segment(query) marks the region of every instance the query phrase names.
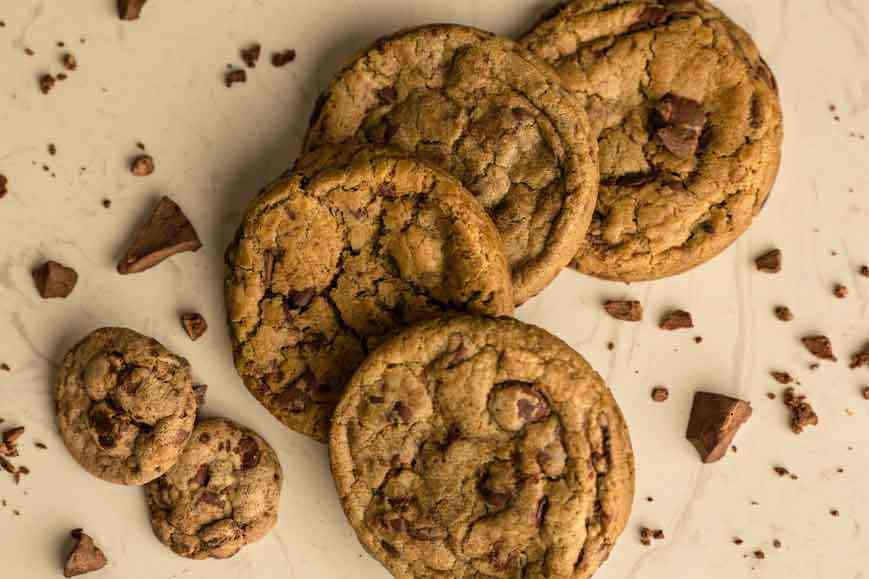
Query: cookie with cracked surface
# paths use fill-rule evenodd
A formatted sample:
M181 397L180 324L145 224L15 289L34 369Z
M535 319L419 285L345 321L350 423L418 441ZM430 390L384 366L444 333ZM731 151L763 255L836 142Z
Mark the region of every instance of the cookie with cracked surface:
M555 66L568 88L583 102L599 141L601 184L596 210L587 238L572 265L583 272L602 278L626 281L646 280L678 274L706 262L724 250L748 228L768 197L779 168L783 135L782 114L775 78L748 34L707 2L700 0L575 0L553 11L522 39L521 44Z
M305 148L350 141L392 145L438 165L456 176L489 212L503 239L512 272L516 304L520 304L540 292L575 255L590 222L596 197L598 177L596 144L590 133L588 119L574 97L566 91L552 69L513 42L474 28L443 24L405 30L377 41L373 47L358 54L336 77L314 110Z
M390 339L367 358L352 379L334 417L330 441L331 468L345 513L364 547L398 578L507 577L589 578L603 562L628 520L634 489L634 462L627 427L613 396L598 374L570 346L543 330L509 318L489 319L464 316L424 322Z
M281 466L273 449L256 433L227 419L215 418L198 423L189 443L177 464L166 475L146 485L146 497L153 529L159 540L178 555L193 559L230 558L245 546L263 538L276 524L282 481Z
M154 339L125 328L108 327L95 330L76 345L64 356L56 388L56 409L58 426L65 445L72 455L88 472L105 481L127 485L142 485L163 474L175 464L190 436L196 416L197 404L192 387L191 369L187 360L172 353Z
M296 170L274 184L249 207L235 240L227 250L226 294L236 366L250 392L286 426L323 442L327 440L330 417L347 381L369 350L387 335L404 326L456 310L492 315L510 314L514 308L509 269L497 231L489 218L468 192L452 176L405 153L382 148L355 147L341 148L323 147L299 159Z

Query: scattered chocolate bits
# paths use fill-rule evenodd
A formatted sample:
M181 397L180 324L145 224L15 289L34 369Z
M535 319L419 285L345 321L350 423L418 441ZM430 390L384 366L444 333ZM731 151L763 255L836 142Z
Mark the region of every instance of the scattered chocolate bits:
M243 61L248 68L255 68L261 54L261 45L257 43L251 45L248 47L241 50L241 57Z
M669 390L664 387L654 387L651 393L651 397L653 401L658 402L662 402L666 401L669 397Z
M120 19L130 21L139 19L143 6L146 4L147 0L118 0L118 7Z
M48 261L32 272L32 274L36 287L42 299L62 298L66 298L74 289L78 280L78 275L76 271L57 262L53 261Z
M198 340L207 330L207 325L206 321L202 315L198 313L190 313L181 315L181 322L189 338L193 341Z
M856 369L860 368L865 367L869 368L869 344L867 344L862 351L856 353L852 355L852 361L850 365L850 369Z
M847 297L849 292L847 287L840 284L836 284L834 288L833 293L835 297L839 299L843 299Z
M271 58L271 62L274 67L282 67L292 62L296 59L296 51L293 49L289 49L277 53L273 53Z
M133 175L141 177L151 175L155 169L155 163L153 158L149 155L139 155L131 162L131 172Z
M665 537L664 532L660 529L651 529L643 526L640 530L640 540L643 545L647 546L651 545L652 539L659 540L663 540Z
M71 53L66 53L62 58L62 63L64 68L69 71L73 71L77 69L77 60L75 56Z
M39 83L40 89L42 93L47 95L55 86L56 80L52 75L48 74L43 74L39 79Z
M702 108L702 104L694 100L676 95L668 94L656 106L657 117L656 121L662 126L656 131L656 135L661 142L672 154L681 159L686 159L694 155L698 148L701 134L706 122L706 115Z
M642 320L643 310L641 302L632 300L610 300L604 303L604 308L607 313L614 318L622 321L637 322Z
M796 434L802 433L807 426L818 426L818 417L804 395L796 396L794 388L790 387L785 390L783 398L783 403L791 410L791 430Z
M227 72L225 76L225 83L226 87L230 87L236 83L244 83L247 79L247 75L245 70L241 69L234 69Z
M772 371L770 374L775 380L781 384L785 384L785 385L793 383L794 381L793 377L789 373L785 372L776 371Z
M611 341L609 342L607 342L607 350L612 351L615 349L615 344Z
M802 343L809 352L818 358L835 362L837 361L837 357L834 355L831 342L828 337L820 335L803 337L802 339Z
M778 249L774 249L762 255L755 260L756 266L758 271L772 274L779 273L782 268L782 252Z
M74 546L67 559L64 569L64 576L67 578L74 577L99 570L106 566L107 560L104 554L96 545L91 537L84 533L82 529L73 529L70 534L75 541Z
M752 413L752 409L749 403L738 399L718 394L698 391L695 395L686 434L686 438L694 445L704 463L711 463L720 460L725 454L740 427L749 419Z
M7 364L6 363L2 363L1 365L0 363L0 371L9 372L11 371L11 367Z
M194 228L178 205L169 198L164 196L157 205L148 221L138 231L133 242L117 266L118 272L122 274L139 273L155 266L175 254L187 251L197 251L202 245Z
M776 317L781 321L785 322L789 322L794 319L794 315L788 307L784 306L777 306L774 311Z
M671 331L681 329L689 329L694 327L692 316L689 312L681 310L675 310L666 314L662 319L660 323L660 329Z
M787 468L779 466L772 468L776 474L781 478L787 477L793 480L798 480L798 476L790 472Z

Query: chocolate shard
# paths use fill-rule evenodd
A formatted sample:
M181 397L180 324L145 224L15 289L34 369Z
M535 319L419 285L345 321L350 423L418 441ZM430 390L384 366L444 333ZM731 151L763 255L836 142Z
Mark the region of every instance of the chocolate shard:
M181 316L181 322L188 336L192 341L196 341L206 332L208 327L206 321L202 315L198 313L188 313Z
M141 11L147 0L118 0L118 8L120 19L129 21L138 19L140 17Z
M660 328L666 330L671 331L681 329L689 329L694 327L692 315L688 312L683 310L675 310L666 314L662 319L660 323Z
M78 278L77 272L73 269L54 261L48 261L32 272L32 274L36 287L41 297L45 299L60 298L65 298L72 292L76 285Z
M762 255L755 260L756 266L758 271L766 273L779 273L782 268L782 252L778 249L774 249Z
M686 437L695 447L704 463L711 463L720 460L730 447L732 441L740 427L749 419L752 413L752 409L749 403L738 399L718 394L706 392L696 392L687 430Z
M187 251L197 251L202 245L194 228L178 205L165 195L157 205L147 223L139 229L133 242L117 266L118 272L122 274L139 273L155 266L175 254Z
M99 570L106 566L107 560L104 554L95 544L91 537L86 534L80 529L71 530L71 535L76 541L74 548L68 557L64 569L64 576L68 578L81 575Z
M641 321L643 313L642 305L639 301L627 300L611 300L604 303L604 309L609 315L618 320L634 322Z
M836 362L837 358L833 352L832 345L828 337L821 335L811 336L802 338L802 343L809 352L818 358L824 360L828 360Z

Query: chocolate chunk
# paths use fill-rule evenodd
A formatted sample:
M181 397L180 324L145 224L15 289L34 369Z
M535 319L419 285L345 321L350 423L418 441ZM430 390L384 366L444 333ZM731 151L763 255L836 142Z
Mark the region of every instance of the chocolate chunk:
M221 496L216 493L210 491L206 491L201 494L199 501L212 506L223 507L225 503Z
M783 403L791 410L791 429L795 434L799 434L803 432L806 426L817 426L818 422L818 417L811 405L807 402L805 396L796 396L793 387L785 389L783 399Z
M199 466L199 467L192 481L196 483L201 487L206 487L210 480L210 473L208 464L203 464Z
M42 299L61 298L66 298L72 292L76 285L79 276L75 270L54 261L48 261L32 272L32 274L36 287Z
M865 277L869 277L869 265L863 265L860 270L860 274ZM2 180L0 180L0 189L2 189Z
M672 154L681 159L688 159L696 153L699 145L699 135L695 134L693 130L683 127L665 127L658 130L656 133L661 142Z
M241 57L246 66L254 69L261 55L261 44L255 43L241 50Z
M666 401L669 397L669 390L664 387L656 387L652 389L651 398L656 402L662 402Z
M838 509L831 509L829 512L832 517L837 518L840 516L840 513Z
M26 430L24 426L18 426L20 427L15 427L8 430L3 433L3 443L8 447L14 447L17 443L18 439L24 434Z
M789 322L794 319L794 315L788 307L784 306L777 306L774 311L776 317L780 320L785 322Z
M778 249L774 249L762 255L755 260L757 270L761 272L774 274L780 272L782 268L782 252Z
M6 196L8 192L8 178L1 174L0 175L0 199Z
M690 313L682 310L675 310L666 314L660 323L660 328L669 331L681 329L688 329L694 327L692 317Z
M247 78L246 71L242 69L235 69L227 72L225 76L225 83L226 87L230 87L236 83L242 83L246 82Z
M43 74L39 79L40 90L44 94L48 94L53 88L56 82L56 80L52 75L48 74Z
M278 67L282 67L289 63L293 62L296 58L296 51L293 49L288 49L281 52L273 53L271 60L273 66Z
M718 394L705 392L696 392L686 434L687 439L694 445L704 463L711 463L720 460L725 454L740 427L749 419L752 413L752 409L749 403L738 399Z
M64 577L69 578L100 570L107 565L107 559L104 554L95 544L91 537L86 534L80 529L71 530L71 535L75 540L75 544L67 559L64 569Z
M765 559L765 553L761 550L755 550L753 554L756 559Z
M785 372L776 371L772 371L771 375L775 380L781 384L790 384L794 382L793 377L789 373Z
M694 131L699 135L706 122L706 115L700 102L687 98L676 95L670 94L662 99L656 107L656 111L664 124L671 126L683 127Z
M157 205L148 221L137 233L133 242L116 268L120 274L128 274L141 272L157 265L175 254L187 251L197 251L202 245L192 225L176 203L164 196Z
M208 386L205 384L196 384L193 386L193 390L198 406L202 406L205 402L206 395Z
M315 291L313 287L298 291L289 291L286 298L293 308L303 308L309 305L315 296Z
M604 308L609 315L616 319L624 321L636 322L642 320L643 311L642 306L639 301L625 300L610 300L604 303Z
M852 355L852 361L850 365L850 369L856 369L865 367L869 369L869 344L867 344L862 351L859 352Z
M847 297L849 292L847 287L840 284L836 284L833 291L835 297L840 298L838 299L843 299Z
M833 352L831 342L828 337L820 335L816 336L810 336L802 338L802 342L806 349L815 356L823 360L828 360L836 362L837 358Z
M542 526L549 504L548 497L544 496L539 500L536 510L535 515L535 523L538 528Z
M208 327L206 321L202 315L198 313L190 313L186 314L183 314L180 319L183 327L188 336L192 341L196 341L206 332Z
M523 397L519 398L516 403L518 416L523 420L527 422L536 422L545 418L549 415L550 411L549 405L545 397L534 389L529 387L523 387L522 390Z
M138 19L140 17L141 11L147 0L118 0L118 7L120 19L130 21Z
M151 175L155 169L155 163L153 157L146 155L139 155L131 162L131 171L133 175L141 177Z
M62 61L63 66L66 70L73 71L77 69L77 61L74 55L70 53L68 53L63 56Z

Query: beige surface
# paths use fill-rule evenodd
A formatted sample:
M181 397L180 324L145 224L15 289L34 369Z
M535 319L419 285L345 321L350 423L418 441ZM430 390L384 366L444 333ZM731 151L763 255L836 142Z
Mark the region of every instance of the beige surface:
M20 461L34 471L17 487L0 472L2 577L39 579L59 576L60 548L71 528L84 526L111 559L98 577L131 579L386 578L386 572L360 550L336 500L323 447L285 429L247 394L232 368L228 332L223 328L222 253L251 194L288 165L296 154L313 100L341 59L380 34L409 24L451 19L511 34L520 32L547 2L490 0L323 2L152 0L137 24L117 22L112 2L6 1L0 3L0 153L0 172L10 178L10 194L0 202L0 360L13 366L12 374L0 373L0 415L10 424L27 424ZM542 325L574 345L609 382L630 424L637 458L637 502L627 532L598 576L602 579L665 579L675 576L851 579L866 575L869 459L869 404L858 395L869 374L826 363L813 375L798 339L807 332L828 332L841 360L869 339L869 280L854 273L869 257L867 142L849 136L850 130L869 134L869 5L858 0L722 0L717 4L753 33L781 83L787 126L783 169L765 212L746 236L715 261L687 274L651 284L611 285L566 271L542 295L519 309L520 318ZM229 561L190 562L173 556L152 536L141 492L100 482L83 471L65 451L52 423L51 386L62 353L93 328L117 323L148 333L190 360L197 380L209 383L207 413L227 415L256 429L275 447L287 475L276 531ZM131 231L164 192L179 202L197 227L205 248L173 259L144 274L121 277L113 269ZM740 451L715 465L701 465L684 434L691 397L697 386L751 398L756 412L736 441ZM797 437L788 430L784 405L764 398L766 390L781 390L766 375L773 368L798 374L820 416L821 426ZM256 39L266 52L295 46L300 58L283 70L261 62L246 84L226 89L221 82L226 62L238 62L237 49ZM36 296L28 270L47 256L76 267L82 278L69 300L44 302ZM80 66L47 97L38 92L36 76L47 68L59 72L57 40L69 42ZM648 319L639 325L616 322L601 312L600 301L625 296L643 300ZM674 306L693 312L697 332L664 333L654 326L658 315ZM132 178L125 169L139 139L145 142L158 165L151 178ZM779 245L785 254L784 273L773 277L753 272L753 256ZM196 344L184 335L176 315L199 308L212 327ZM668 539L643 548L635 537L640 524L663 528ZM660 406L649 401L649 389L659 383L671 387L671 400ZM778 302L791 306L797 319L785 326L770 313ZM799 481L780 480L771 469L780 463L800 475ZM836 281L850 286L851 297L839 302L830 292ZM742 558L757 547L767 551L764 561ZM59 147L56 158L45 153L49 140ZM105 196L115 202L108 212L99 204ZM729 543L734 534L746 540L741 548ZM49 445L47 452L32 448L37 439ZM838 123L827 106L837 104Z

